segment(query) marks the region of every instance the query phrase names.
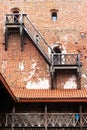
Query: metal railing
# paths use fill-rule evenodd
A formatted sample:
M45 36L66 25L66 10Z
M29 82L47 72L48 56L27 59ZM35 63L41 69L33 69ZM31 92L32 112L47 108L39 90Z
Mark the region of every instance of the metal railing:
M87 113L82 113L80 117L80 113L17 113L11 114L13 113L8 113L6 114L0 114L0 127L87 127Z

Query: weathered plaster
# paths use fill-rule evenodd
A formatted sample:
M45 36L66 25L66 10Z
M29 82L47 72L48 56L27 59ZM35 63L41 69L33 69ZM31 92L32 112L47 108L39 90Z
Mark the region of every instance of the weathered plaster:
M20 62L19 63L19 70L23 71L24 69L24 61Z
M87 75L83 74L82 73L82 78L87 79Z
M42 79L40 77L38 82L31 82L33 81L27 82L26 87L28 89L49 89L49 80L45 79L46 78Z
M64 86L64 89L76 89L77 86L76 82L76 78L73 74L72 78L71 76L68 81L67 80Z
M2 67L2 74L4 72L7 66L7 60L3 60L2 65L1 69Z

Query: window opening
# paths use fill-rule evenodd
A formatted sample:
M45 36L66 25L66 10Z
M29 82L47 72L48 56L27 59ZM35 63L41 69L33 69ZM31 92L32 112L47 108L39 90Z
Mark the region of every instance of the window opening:
M52 12L52 20L55 21L57 20L57 12Z

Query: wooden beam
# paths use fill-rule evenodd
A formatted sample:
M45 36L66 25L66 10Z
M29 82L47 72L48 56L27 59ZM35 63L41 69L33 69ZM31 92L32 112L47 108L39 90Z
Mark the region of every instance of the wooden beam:
M45 104L45 130L47 130L47 106Z
M22 29L20 29L21 33L20 31L21 39L21 51L23 51L24 47L24 30L22 26L22 24L20 28Z
M78 67L77 72L77 88L80 89L81 89L81 74L80 67Z
M82 130L82 107L81 103L79 107L80 115L80 130Z
M14 129L15 123L14 125L15 118L14 120L15 112L15 107L13 107L12 112L12 130L14 130Z
M8 47L8 33L6 25L5 28L5 38L4 36L5 40L5 51L7 51Z

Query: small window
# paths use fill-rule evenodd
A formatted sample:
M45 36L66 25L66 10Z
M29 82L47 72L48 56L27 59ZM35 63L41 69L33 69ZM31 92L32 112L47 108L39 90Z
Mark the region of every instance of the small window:
M56 21L58 18L57 14L58 10L56 9L52 9L51 11L50 9L51 15L51 19L54 21Z
M52 20L55 21L57 20L57 12L52 12Z

